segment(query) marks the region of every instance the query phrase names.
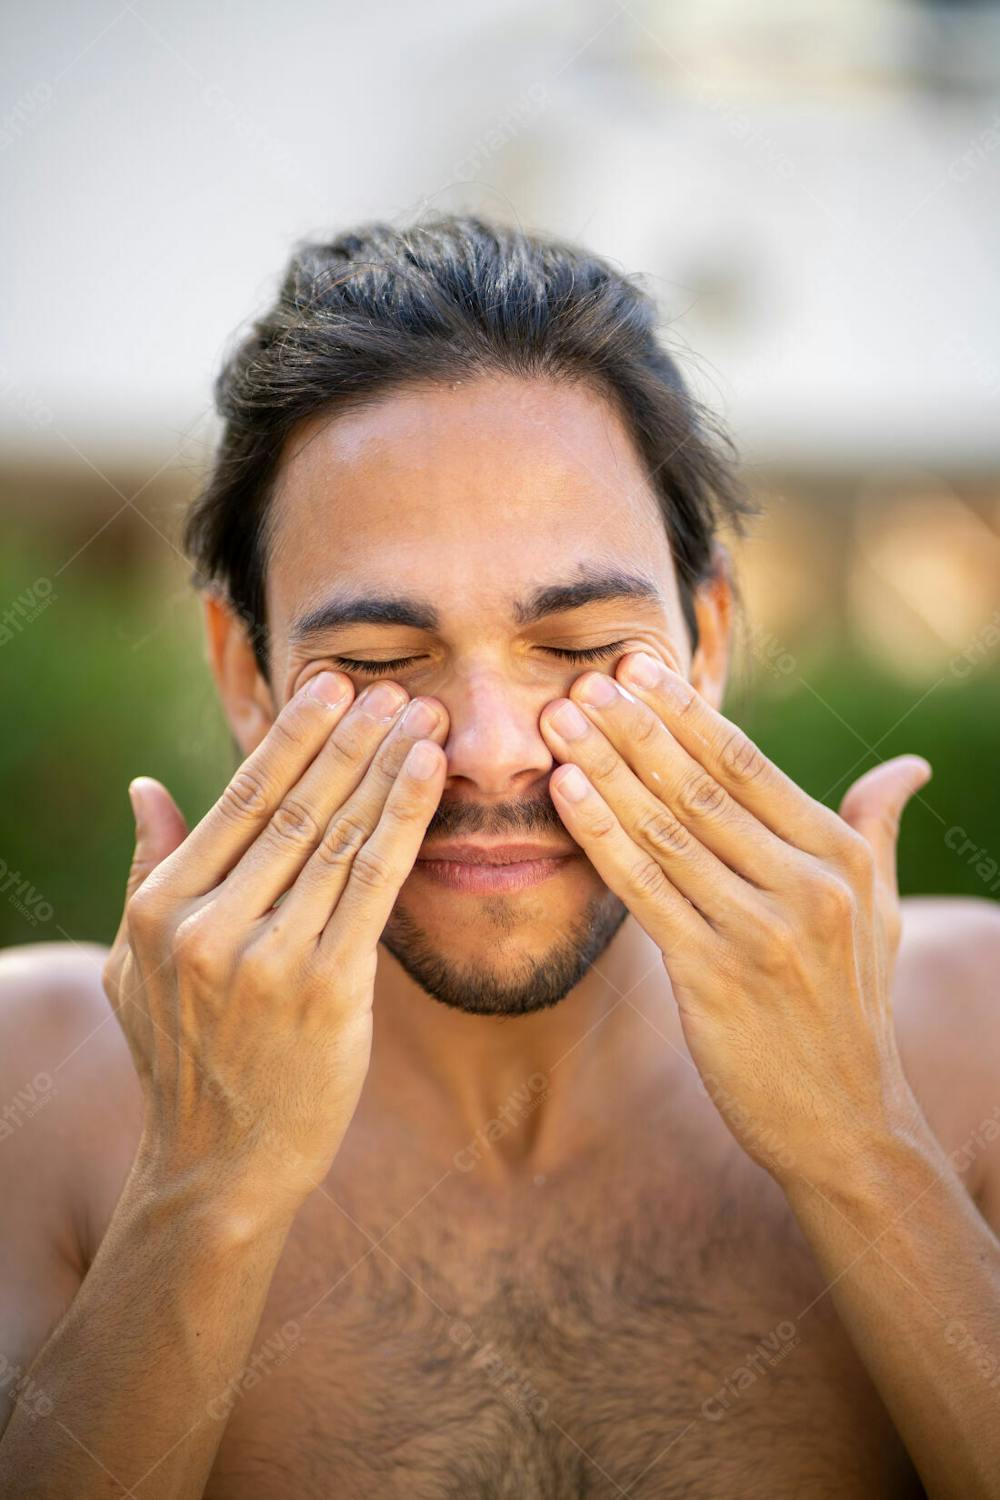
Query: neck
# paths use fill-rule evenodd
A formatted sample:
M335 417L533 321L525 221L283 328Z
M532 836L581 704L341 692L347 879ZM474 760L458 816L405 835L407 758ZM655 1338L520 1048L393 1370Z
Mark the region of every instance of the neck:
M580 983L555 1006L525 1016L497 1017L472 1015L441 1004L423 991L381 947L374 1003L374 1044L365 1103L374 1112L390 1110L420 1137L433 1133L437 1149L453 1157L460 1171L473 1163L498 1177L548 1170L578 1154L634 1115L647 1089L665 1087L671 1075L691 1067L659 950L630 916Z

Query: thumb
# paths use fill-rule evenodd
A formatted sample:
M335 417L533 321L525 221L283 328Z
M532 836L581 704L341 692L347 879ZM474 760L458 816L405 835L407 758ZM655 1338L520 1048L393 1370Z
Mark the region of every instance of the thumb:
M896 757L867 771L849 788L840 805L840 816L868 841L873 850L878 875L893 892L897 892L896 850L902 812L910 798L928 782L933 772L929 763L921 757L910 754Z
M130 898L153 870L184 841L188 832L186 823L169 792L157 781L148 777L138 777L131 782L128 789L136 824L135 850L127 882L126 899Z

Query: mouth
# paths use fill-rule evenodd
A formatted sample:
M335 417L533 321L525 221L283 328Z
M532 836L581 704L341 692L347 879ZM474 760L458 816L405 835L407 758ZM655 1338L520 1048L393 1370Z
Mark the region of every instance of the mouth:
M428 847L415 862L414 871L434 883L453 890L469 892L509 892L535 885L563 871L578 852L575 845L547 845L527 842L486 844L456 842Z

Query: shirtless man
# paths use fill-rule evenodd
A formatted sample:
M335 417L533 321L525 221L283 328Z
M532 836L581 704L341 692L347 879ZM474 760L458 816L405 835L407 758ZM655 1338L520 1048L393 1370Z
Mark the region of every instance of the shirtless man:
M739 512L738 492L655 338L647 299L603 263L469 219L404 232L376 227L300 252L276 307L235 354L219 386L224 444L187 533L203 582L212 667L245 764L193 832L158 782L134 783L138 838L123 922L112 950L41 945L4 958L2 1098L40 1096L0 1144L5 1227L0 1381L10 1409L0 1459L3 1496L325 1500L329 1497L636 1497L997 1497L1000 1488L1000 1178L996 908L977 900L897 900L894 845L902 807L927 781L926 762L903 756L862 776L835 814L801 791L722 715L732 594L715 526Z

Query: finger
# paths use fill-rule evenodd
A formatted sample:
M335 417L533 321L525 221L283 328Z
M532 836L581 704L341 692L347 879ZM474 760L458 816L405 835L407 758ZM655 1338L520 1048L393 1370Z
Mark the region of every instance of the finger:
M660 798L648 791L599 728L590 722L575 703L563 698L546 706L539 721L544 735L562 761L571 760L582 768L632 840L656 859L678 891L689 900L715 925L743 906L750 887L700 842Z
M379 683L362 694L301 778L287 794L264 829L228 877L219 894L217 908L223 921L228 910L243 919L267 914L278 898L289 891L323 841L343 845L351 828L359 842L370 835L411 743L421 738L447 735L447 713L433 700L419 698L408 704L402 687L391 683Z
M930 764L920 756L903 754L868 771L849 788L840 805L840 817L866 839L872 849L878 876L893 894L898 895L896 855L900 823L903 811L910 798L926 784L932 774Z
M277 921L282 927L318 936L329 921L331 912L345 891L353 864L361 849L373 835L397 786L403 764L413 747L413 741L396 745L395 768L386 787L384 771L380 776L374 767L352 796L336 809L318 845L278 909ZM446 723L439 723L437 730L442 736L447 733Z
M697 840L736 873L761 889L778 890L799 879L807 864L801 853L774 835L761 821L735 800L708 769L689 754L654 711L605 672L584 673L571 687L571 698L606 737L643 785L669 809Z
M824 859L838 853L844 847L844 826L837 814L810 796L763 754L745 733L715 709L683 677L645 653L629 653L615 668L622 682L655 712L690 755L716 778L733 799L759 819L773 834L799 849Z
M606 886L621 899L666 957L677 947L703 941L713 931L707 921L674 886L658 861L635 844L599 792L592 786L578 765L559 766L551 775L549 783L552 800L568 832L578 842Z
M129 793L136 824L135 850L127 882L126 894L129 899L149 875L163 860L182 844L188 833L186 822L169 792L160 782L148 777L137 777L130 783Z
M447 758L441 746L430 740L422 740L411 746L370 837L354 852L344 857L325 858L309 888L313 904L312 929L320 918L320 957L327 957L357 948L362 952L373 951L390 916L399 891L411 871L432 816L440 800L447 772ZM317 850L316 861L324 858Z
M126 933L128 902L153 871L180 846L187 835L187 827L183 816L167 789L153 778L139 777L130 782L128 791L135 821L135 841L133 857L126 884L126 900L114 947Z
M218 885L265 825L285 793L326 742L350 704L354 686L345 674L325 672L318 674L283 707L262 742L241 765L214 806L204 816L181 847L163 863L163 873L177 897L190 898L203 895Z

